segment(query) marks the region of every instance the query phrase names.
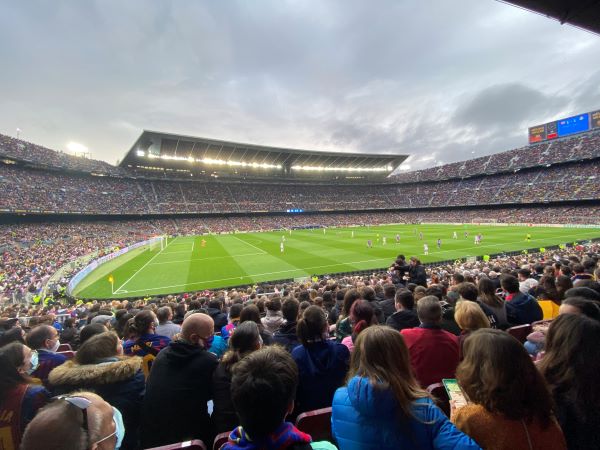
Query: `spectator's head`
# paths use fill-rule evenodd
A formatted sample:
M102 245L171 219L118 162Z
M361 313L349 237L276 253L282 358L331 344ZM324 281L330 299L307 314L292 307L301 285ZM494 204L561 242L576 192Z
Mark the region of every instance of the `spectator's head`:
M12 342L19 342L25 345L25 331L20 327L14 327L6 331L0 331L0 348Z
M75 357L76 362L80 364L94 364L101 361L106 358L114 357L122 354L123 351L121 343L117 335L113 332L106 332L92 336L86 342L79 347Z
M365 286L360 289L362 299L363 299L370 302L376 301L376 295L375 291L372 287L368 286Z
M234 303L229 309L229 319L232 323L236 323L239 322L241 313L244 307L243 304L239 303Z
M298 321L297 328L297 337L304 346L318 342L321 342L327 339L328 328L328 324L326 315L322 308L315 306L309 306Z
M361 295L358 290L354 289L348 289L344 296L344 301L341 315L344 317L348 317L353 303L361 298Z
M568 314L582 314L593 319L600 321L600 305L596 302L583 297L570 297L563 300L559 308L559 315Z
M357 337L351 359L350 369L348 375L349 382L356 376L367 378L372 385L382 389L391 389L405 417L412 417L412 403L415 399L428 396L419 386L412 373L408 350L401 335L394 329L383 326L373 326L366 329Z
M31 330L27 335L26 340L29 347L35 350L42 350L54 352L57 350L60 344L58 331L52 326L48 325L39 325Z
M522 268L517 271L518 280L520 281L524 281L528 279L531 275L530 269Z
M512 420L531 420L538 419L545 425L549 423L552 413L552 399L545 383L526 350L520 342L506 332L492 329L480 329L469 335L464 341L463 352L464 358L457 368L456 376L461 387L472 403L483 406L488 412L499 413Z
M352 305L349 318L352 326L353 334L357 335L366 328L377 323L373 306L366 300L358 300Z
M456 306L454 313L454 317L457 324L462 330L471 332L481 328L489 328L490 324L489 320L477 302L469 301L459 301Z
M561 299L565 299L565 292L573 287L573 285L572 281L569 276L563 275L561 275L556 278L556 288Z
M550 325L545 342L545 354L538 367L548 383L552 392L568 392L570 400L577 404L578 418L585 423L589 420L591 414L597 414L595 409L600 401L600 387L597 381L597 377L600 372L600 360L597 356L597 346L600 341L600 322L582 315L566 314L555 318Z
M210 349L211 346L214 339L214 321L209 315L202 313L193 313L184 320L182 324L181 333L183 340L193 345L204 348L206 350Z
M276 430L283 422L285 418L293 409L296 390L298 383L298 370L294 361L287 351L277 346L269 346L251 353L234 366L232 371L231 392L231 398L243 429L256 440L260 440ZM257 405L260 405L260 414L257 414Z
M267 311L271 311L271 313L275 313L279 311L281 311L282 307L281 298L277 297L274 296L266 301L265 305L267 309Z
M593 301L600 302L600 294L593 289L586 287L575 287L568 289L565 293L565 298L574 297L582 297Z
M134 318L129 320L128 327L128 335L130 339L133 338L139 337L146 334L154 334L158 321L154 312L150 310L142 310L135 315Z
M259 309L255 304L250 304L245 306L242 311L240 315L240 324L247 321L252 321L256 323L256 324L260 326L262 325L260 313Z
M173 312L169 306L163 306L157 310L157 314L156 315L159 322L159 324L164 324L169 321L172 320L173 316Z
M282 309L282 313L285 320L289 323L293 323L297 321L299 312L299 302L292 298L288 298L283 302Z
M519 292L519 286L520 288L519 282L517 278L511 275L506 274L501 276L501 286L504 291L510 294L515 294Z
M258 325L250 320L246 322L242 323L235 329L235 331L229 339L229 350L223 355L222 362L226 369L230 370L233 365L238 362L245 356L250 353L262 347L262 339L259 332Z
M223 300L220 298L214 298L208 302L208 308L215 309L221 311L223 307Z
M89 339L93 336L99 334L107 332L108 328L102 324L99 323L95 324L90 324L83 327L80 332L80 345L82 345Z
M121 445L125 430L123 424L121 413L97 395L89 392L79 392L68 395L61 396L40 410L26 428L21 445L21 450L105 450L117 448Z
M17 385L26 383L30 380L29 376L37 367L38 361L37 354L24 344L17 342L13 342L0 348L0 398L4 399L7 398L7 393Z
M433 296L426 296L417 301L417 314L421 323L425 325L439 325L442 320L442 310L440 302L437 297Z
M452 274L451 280L451 284L453 285L457 285L464 282L465 281L465 277L460 273L458 272L456 272Z
M465 282L455 286L458 293L463 300L467 300L472 302L476 302L479 294L476 284Z
M414 298L412 292L406 289L401 289L396 292L395 297L395 306L397 311L404 310L414 310Z

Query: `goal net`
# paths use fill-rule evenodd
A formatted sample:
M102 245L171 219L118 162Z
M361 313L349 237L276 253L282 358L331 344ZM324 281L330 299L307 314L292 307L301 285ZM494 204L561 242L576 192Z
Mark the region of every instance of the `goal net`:
M495 224L497 223L497 219L483 218L474 218L471 223L474 224Z

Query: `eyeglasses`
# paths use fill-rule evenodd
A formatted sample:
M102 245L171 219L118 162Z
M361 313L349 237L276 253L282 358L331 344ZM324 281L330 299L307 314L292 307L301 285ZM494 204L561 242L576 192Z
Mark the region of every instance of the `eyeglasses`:
M80 396L62 395L53 398L53 400L64 400L69 404L76 407L82 411L83 418L82 429L88 433L88 421L87 410L92 403L89 399ZM115 427L115 431L108 435L98 440L91 444L91 446L98 444L105 441L113 436L115 436L117 432L116 425Z

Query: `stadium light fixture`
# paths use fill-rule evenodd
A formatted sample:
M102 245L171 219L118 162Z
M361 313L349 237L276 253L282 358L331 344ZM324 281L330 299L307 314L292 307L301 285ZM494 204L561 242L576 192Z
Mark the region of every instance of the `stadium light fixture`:
M143 157L145 156L145 152L141 150L137 150L136 155L139 157Z
M85 146L81 144L74 142L70 142L67 144L67 148L71 153L76 154L84 154L88 152L88 148Z
M148 158L153 159L160 159L170 161L186 161L192 163L199 163L207 165L225 166L236 167L260 168L269 169L282 169L282 164L275 164L251 162L206 158L195 159L191 156L186 157L171 155L163 155L157 156L152 154L148 154Z
M371 168L349 167L334 167L312 166L295 165L291 166L292 170L308 171L316 171L339 172L384 172L392 170L391 166Z

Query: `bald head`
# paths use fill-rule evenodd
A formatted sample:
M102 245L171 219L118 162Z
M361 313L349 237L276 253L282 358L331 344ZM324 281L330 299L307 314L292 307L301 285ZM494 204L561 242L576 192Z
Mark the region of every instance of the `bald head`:
M116 444L116 435L98 444L93 444L116 431L116 426L113 419L113 408L99 396L90 392L78 392L70 395L70 397L83 397L92 403L86 408L88 432L84 428L84 415L81 409L65 400L57 400L42 408L28 425L22 437L21 450L85 450L89 448L99 450L114 449Z
M199 338L204 340L214 334L214 321L209 315L202 313L194 313L187 317L182 324L182 335L185 340L195 344L197 344Z

